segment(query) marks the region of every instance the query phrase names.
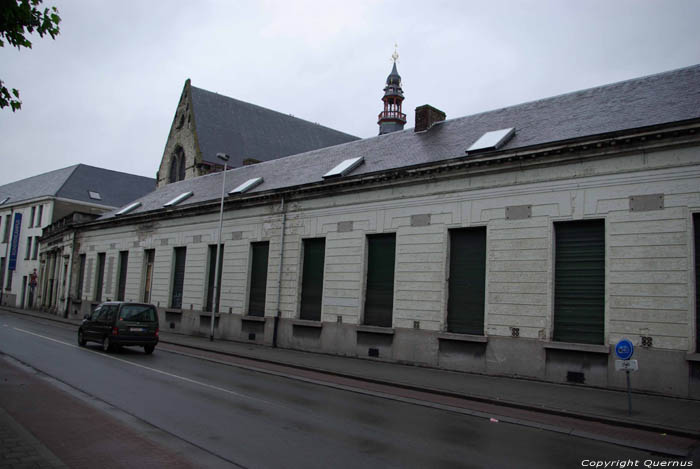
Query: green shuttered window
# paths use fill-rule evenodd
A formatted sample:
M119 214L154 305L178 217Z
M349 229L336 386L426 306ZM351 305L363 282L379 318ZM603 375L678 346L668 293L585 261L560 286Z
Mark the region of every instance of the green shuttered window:
M604 340L605 274L605 220L565 222L555 224L555 260L554 341L594 344L603 344Z
M128 259L129 251L120 251L119 256L119 269L118 280L117 301L124 301L125 295L126 284L126 280L128 265Z
M98 253L96 272L95 300L97 302L102 302L102 295L103 285L105 266L105 253Z
M479 335L483 335L484 329L485 284L486 270L486 227L450 230L450 264L448 310L447 324L449 332Z
M251 266L251 280L249 298L249 315L263 317L265 312L268 262L269 246L269 242L251 243L251 251L252 255Z
M217 245L209 245L208 250L208 261L207 294L205 310L208 312L219 311L221 283L221 280L223 268L223 262L224 246L222 243L219 248L219 257L220 269L217 276L216 267L216 257ZM214 290L217 281L219 288L216 295L216 302L214 302Z
M395 256L396 239L395 234L367 236L368 248L366 291L364 318L364 324L373 326L392 327L392 319L394 284Z
M696 294L695 298L696 302L696 352L700 353L700 232L700 214L693 214L694 234L695 269L695 284Z
M307 239L303 240L303 245L304 255L303 262L302 285L300 319L319 321L321 320L321 315L323 284L325 249L325 239L320 238L318 239Z
M171 307L179 309L182 308L183 290L184 284L186 253L186 247L178 247L174 249L174 264L173 283L171 299Z

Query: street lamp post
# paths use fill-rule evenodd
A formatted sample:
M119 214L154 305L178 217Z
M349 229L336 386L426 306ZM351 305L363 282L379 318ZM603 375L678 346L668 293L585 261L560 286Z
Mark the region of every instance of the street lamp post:
M225 184L227 167L227 163L229 160L229 155L222 153L217 153L216 157L224 162L224 168L222 182L222 187L220 207L220 213L216 252L216 262L214 284L212 303L213 302L210 333L210 341L213 341L214 335L215 318L219 308L218 296L220 288L220 283L219 274L221 267L221 262L220 255L222 231L223 215L223 210L225 194Z

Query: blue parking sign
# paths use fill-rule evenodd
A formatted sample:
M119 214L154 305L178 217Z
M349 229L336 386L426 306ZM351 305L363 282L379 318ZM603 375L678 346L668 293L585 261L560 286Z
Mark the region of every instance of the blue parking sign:
M634 352L634 347L631 341L627 339L622 339L616 344L615 348L615 352L618 358L622 360L629 360L632 356Z

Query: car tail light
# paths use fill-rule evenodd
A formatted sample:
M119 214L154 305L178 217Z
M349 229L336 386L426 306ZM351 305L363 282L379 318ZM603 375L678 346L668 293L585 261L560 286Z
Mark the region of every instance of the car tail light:
M157 327L155 331L155 336L158 337L159 335L159 330Z
M118 335L118 326L117 328L116 326L112 328L112 335Z

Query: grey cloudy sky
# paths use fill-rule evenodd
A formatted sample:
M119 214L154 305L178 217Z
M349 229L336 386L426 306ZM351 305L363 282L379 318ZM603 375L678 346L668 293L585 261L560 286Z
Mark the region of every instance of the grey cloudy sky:
M191 78L193 85L364 137L376 136L382 86L390 70L394 42L399 43L399 67L406 99L403 106L412 127L414 107L428 103L446 112L448 119L586 88L700 63L700 0L598 0L332 1L203 1L153 0L147 1L45 0L45 5L56 5L63 20L57 40L35 38L33 50L0 49L0 77L8 87L19 87L24 107L18 112L0 111L0 185L79 162L154 178L185 79Z

